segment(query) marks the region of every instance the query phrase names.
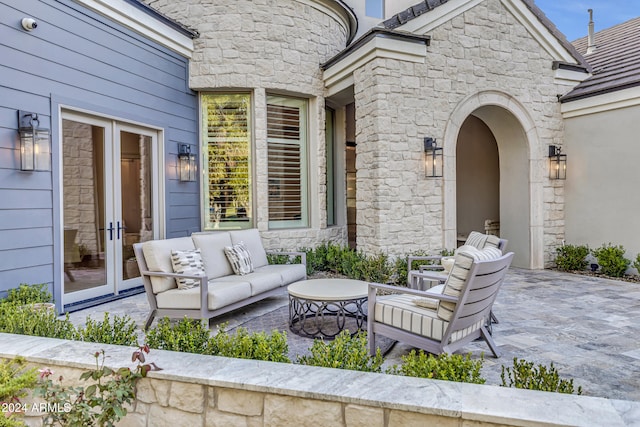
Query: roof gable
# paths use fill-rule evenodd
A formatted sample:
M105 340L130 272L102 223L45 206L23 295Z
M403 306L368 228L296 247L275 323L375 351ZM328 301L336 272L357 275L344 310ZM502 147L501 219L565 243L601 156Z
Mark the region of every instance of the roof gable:
M582 56L575 48L536 5L533 0L499 0L514 16L551 55L557 61L578 64L588 69L588 65L584 60ZM415 5L395 15L381 24L387 29L398 29L423 34L427 32L458 15L486 0L424 0Z
M591 67L593 75L578 85L560 100L565 102L598 95L637 86L640 86L640 17L639 17L595 33L596 51L586 56L588 42L587 37L580 38L572 43L579 52L585 55L585 59Z

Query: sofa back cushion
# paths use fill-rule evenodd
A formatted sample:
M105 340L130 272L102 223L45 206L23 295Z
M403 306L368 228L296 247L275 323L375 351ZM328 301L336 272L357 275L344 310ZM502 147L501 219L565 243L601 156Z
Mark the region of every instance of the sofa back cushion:
M190 250L195 249L194 244L191 237L176 238L161 240L154 240L143 243L142 248L145 260L148 267L149 271L155 272L174 273L173 268L171 254L171 250ZM154 294L178 287L174 278L158 277L150 277Z
M258 268L263 266L268 265L267 255L262 243L260 235L257 229L248 229L246 230L238 230L230 231L231 240L233 245L243 243L249 252L251 256L252 263L254 268Z
M193 242L196 248L200 249L206 275L210 279L233 275L234 273L231 266L228 261L224 251L224 247L233 246L229 232L225 232L197 233L192 234Z

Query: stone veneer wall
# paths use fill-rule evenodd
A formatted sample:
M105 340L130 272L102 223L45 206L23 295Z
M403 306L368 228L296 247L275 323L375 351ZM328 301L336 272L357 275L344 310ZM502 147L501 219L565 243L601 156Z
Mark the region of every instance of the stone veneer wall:
M64 161L63 176L64 199L63 204L65 208L64 215L64 227L78 230L75 241L78 245L83 244L94 255L102 250L98 247L96 216L97 202L96 204L97 188L95 180L93 135L91 125L65 120L62 128L63 132L63 157Z
M467 97L485 90L499 91L516 99L528 112L535 123L539 146L526 149L530 158L545 159L548 144L563 145L563 123L556 95L567 90L555 84L551 57L498 0L487 0L427 33L432 37L425 64L380 58L373 60L354 72L357 129L358 247L368 252L383 251L398 254L418 249L443 247L443 196L442 179L427 179L424 175L422 138L427 135L442 141L454 109ZM562 181L548 181L544 162L544 190L544 247L546 264L551 261L556 247L561 244L564 237L564 195ZM529 225L524 217L522 227ZM521 167L529 168L531 162Z
M325 6L326 2L311 0L212 0L205 2L198 0L144 0L147 4L174 19L200 32L200 37L194 40L195 50L190 64L190 87L197 91L211 91L252 92L253 107L254 169L254 186L255 226L263 232L268 230L268 204L266 98L269 94L286 94L309 99L309 183L310 222L309 228L277 231L273 230L263 234L266 247L295 248L302 246L312 247L329 240L346 243L346 226L327 228L326 201L326 169L324 123L324 83L319 65L345 49L348 35L347 25Z
M638 424L640 420L640 403L636 402L443 381L279 363L235 359L158 350L152 350L147 359L163 369L138 382L136 400L129 413L118 425L122 427L152 426L156 427L195 426L302 426L307 425L349 427L432 426L545 426L606 425L612 427ZM130 366L132 349L128 347L0 333L0 360L22 355L31 365L53 369L55 378L62 375L67 385L84 383L76 380L84 370L94 369L93 353L104 348L110 368ZM27 411L25 418L29 426L41 426L40 413ZM26 397L23 401L30 408L33 401Z

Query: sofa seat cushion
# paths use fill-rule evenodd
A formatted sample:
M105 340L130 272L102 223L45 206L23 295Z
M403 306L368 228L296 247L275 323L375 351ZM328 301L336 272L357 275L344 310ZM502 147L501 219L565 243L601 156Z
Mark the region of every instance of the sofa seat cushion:
M216 279L212 282L220 281L231 282L249 282L251 289L251 296L257 295L281 286L283 285L281 275L277 272L272 272L264 269L264 267L255 269L253 273L242 275L232 275Z
M191 250L195 249L194 244L191 237L182 237L162 240L155 240L144 242L142 246L145 261L149 270L154 272L174 273L171 255L171 250ZM171 289L177 288L176 282L174 278L156 277L150 277L154 295Z
M245 230L238 230L228 231L233 245L243 243L249 252L251 257L254 268L256 268L268 265L268 261L265 249L264 249L260 235L257 229L249 229Z
M304 280L306 279L306 266L303 264L274 264L272 265L268 265L261 267L259 271L264 272L272 272L280 274L282 281L282 286L287 285L297 281Z
M210 279L217 278L234 274L225 254L224 248L232 245L230 234L227 232L213 232L209 233L194 233L191 237L196 248L200 249L206 275Z
M251 287L248 282L232 281L224 281L220 279L209 280L208 289L208 309L215 310L243 300L251 296ZM160 293L156 295L158 308L177 309L200 309L200 286L195 288L183 290L173 289Z

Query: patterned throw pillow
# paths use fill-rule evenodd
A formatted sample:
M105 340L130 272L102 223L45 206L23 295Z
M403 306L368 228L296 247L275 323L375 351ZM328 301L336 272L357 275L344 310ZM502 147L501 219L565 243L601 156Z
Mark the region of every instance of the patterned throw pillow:
M173 269L174 273L203 276L205 275L203 262L201 256L200 249L196 249L194 250L171 250L171 257ZM193 279L176 278L178 289L184 290L193 288L199 286L201 280Z
M227 257L235 274L240 275L248 274L254 271L254 269L250 254L242 241L236 245L224 247L224 251Z

